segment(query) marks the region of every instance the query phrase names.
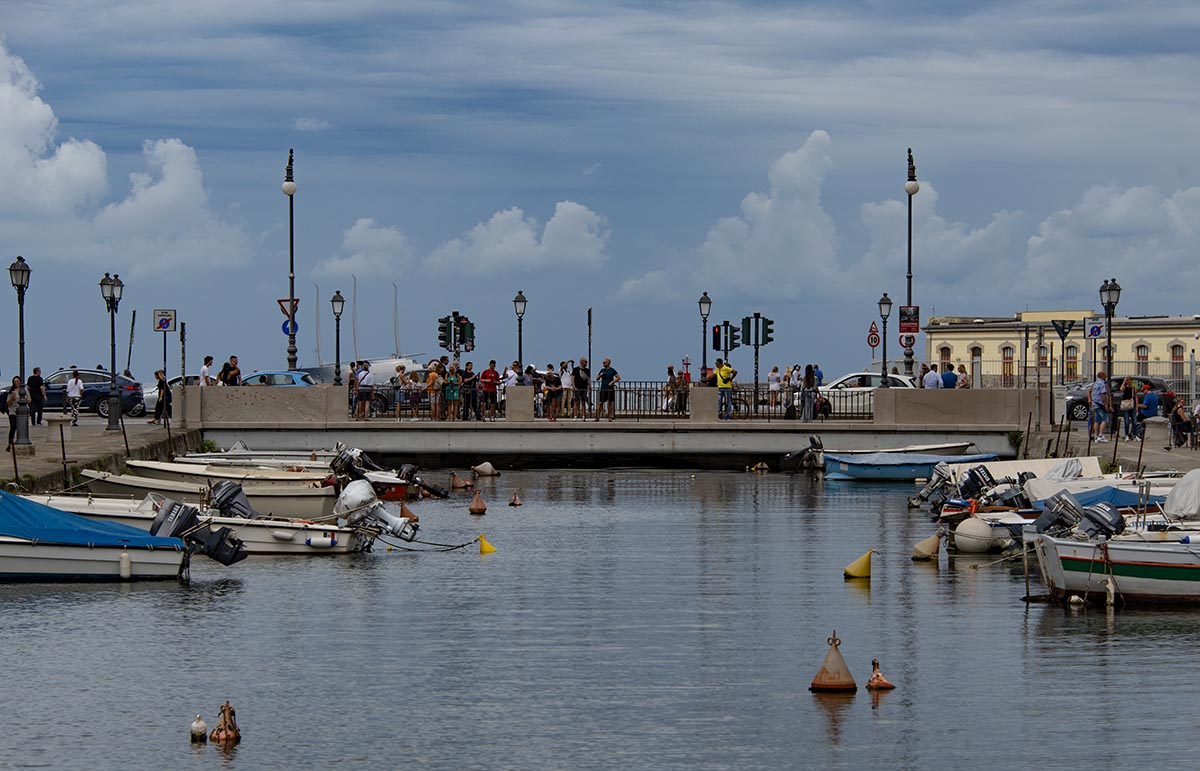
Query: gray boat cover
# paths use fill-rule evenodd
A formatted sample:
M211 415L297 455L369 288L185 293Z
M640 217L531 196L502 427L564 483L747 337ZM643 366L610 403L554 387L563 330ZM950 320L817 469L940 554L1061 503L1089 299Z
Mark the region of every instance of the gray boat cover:
M139 549L163 549L182 550L186 547L181 539L150 535L144 530L121 524L90 519L62 511L4 492L0 490L0 535L8 536L48 544L106 547L123 547Z
M1080 478L1082 475L1082 464L1077 458L1066 459L1062 463L1055 465L1042 479L1049 481L1066 481Z
M1200 468L1188 472L1178 481L1167 496L1163 511L1169 516L1184 519L1193 519L1200 518Z

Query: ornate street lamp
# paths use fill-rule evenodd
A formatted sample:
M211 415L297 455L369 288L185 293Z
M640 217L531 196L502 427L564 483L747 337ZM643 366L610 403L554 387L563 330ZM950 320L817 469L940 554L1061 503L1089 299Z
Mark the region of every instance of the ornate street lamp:
M526 312L527 300L523 294L523 292L519 290L513 301L514 307L518 322L518 364L523 370L523 316Z
M1113 372L1112 326L1115 308L1119 302L1121 292L1121 288L1116 279L1105 280L1099 290L1101 302L1105 310L1107 334L1106 359L1107 365L1107 377L1112 378Z
M20 386L18 395L17 418L17 430L14 445L32 445L29 436L29 399L26 384L24 322L24 297L29 284L31 270L21 255L9 268L11 283L17 293L19 314L19 366Z
M700 381L702 385L707 374L707 321L711 310L712 302L706 291L702 295L698 301L699 311L702 322L702 334L701 338L702 358L702 369L700 375Z
M282 186L282 192L288 197L289 203L289 277L288 338L287 355L288 371L295 371L297 367L297 357L295 311L296 304L294 282L294 195L297 189L293 174L293 150L289 148L289 158L285 173L285 180Z
M330 300L335 320L335 372L334 385L341 386L342 382L340 366L340 319L344 310L345 300L338 289Z
M886 292L885 292L878 302L879 313L883 324L883 345L881 371L881 387L885 388L889 387L889 381L887 369L887 321L891 311L893 303Z
M109 312L110 318L110 387L107 431L121 431L120 419L121 408L116 385L116 370L115 317L123 291L123 282L119 279L119 275L111 276L106 272L100 283L101 293Z
M906 305L911 307L913 303L912 286L912 200L921 187L917 181L915 165L911 148L908 148L908 178L904 186L905 191L908 197L908 227L907 250L907 300ZM912 376L914 367L914 354L911 341L915 340L915 335L909 335L905 340L904 356L905 376Z

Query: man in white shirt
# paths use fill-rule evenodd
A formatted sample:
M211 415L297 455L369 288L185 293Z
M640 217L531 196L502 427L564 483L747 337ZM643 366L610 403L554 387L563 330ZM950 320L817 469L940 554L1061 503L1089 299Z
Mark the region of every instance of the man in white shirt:
M69 411L72 417L72 426L78 426L78 418L79 408L83 395L83 382L80 378L77 369L72 368L71 375L66 384L66 401L64 405L64 412Z
M373 391L373 377L371 373L370 363L365 361L360 364L361 368L356 375L358 395L357 406L357 418L365 421L368 417L368 411L372 399Z
M505 387L517 385L520 378L520 364L515 360L505 371L503 377L503 384Z
M942 388L942 381L937 371L937 364L929 364L930 371L924 375L922 382L924 389L938 389Z
M199 386L203 387L204 386L212 385L213 383L210 373L210 366L214 360L213 356L209 355L204 357L204 362L199 374Z

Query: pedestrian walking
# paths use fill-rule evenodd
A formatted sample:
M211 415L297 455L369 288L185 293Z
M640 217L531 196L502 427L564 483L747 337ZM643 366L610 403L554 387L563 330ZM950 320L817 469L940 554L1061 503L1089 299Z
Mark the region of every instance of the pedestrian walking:
M8 416L9 429L8 434L8 440L5 452L11 451L17 430L17 413L19 398L19 393L21 386L21 380L19 376L14 376L11 381L10 389L4 400L4 410Z
M70 412L72 419L72 426L78 426L78 421L79 409L83 394L83 383L79 376L78 370L73 367L65 388L66 398L64 402L64 413Z
M41 426L43 422L46 394L44 378L41 376L41 367L34 367L31 375L26 381L26 387L29 397L31 408L31 424Z

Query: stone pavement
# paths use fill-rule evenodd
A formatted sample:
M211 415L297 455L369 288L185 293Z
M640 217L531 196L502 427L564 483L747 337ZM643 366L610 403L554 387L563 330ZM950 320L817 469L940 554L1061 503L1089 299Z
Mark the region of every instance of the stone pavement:
M1150 471L1177 470L1183 472L1200 468L1200 449L1192 450L1186 446L1168 451L1164 449L1167 443L1165 437L1151 430L1144 442L1091 443L1091 453L1087 453L1088 437L1086 429L1079 425L1070 434L1069 446L1064 432L1057 439L1059 447L1058 457L1093 455L1100 459L1102 467L1114 459L1114 448L1116 461L1124 470L1131 471L1138 467L1140 451L1140 467ZM1029 457L1046 457L1047 441L1052 455L1057 434L1051 430L1034 434L1028 450Z
M125 433L106 431L107 421L94 415L81 415L78 426L66 428L68 435L65 442L68 476L77 481L70 469L84 467L118 471L125 459L166 459L170 453L182 453L198 449L201 439L199 431L185 431L172 426L170 442L165 427L148 424L145 419L126 418ZM20 487L34 491L52 491L64 488L63 446L58 425L30 426L30 437L35 449L34 457L18 457L14 460L10 452L0 459L0 482L7 490L19 476ZM126 453L126 437L129 449Z

